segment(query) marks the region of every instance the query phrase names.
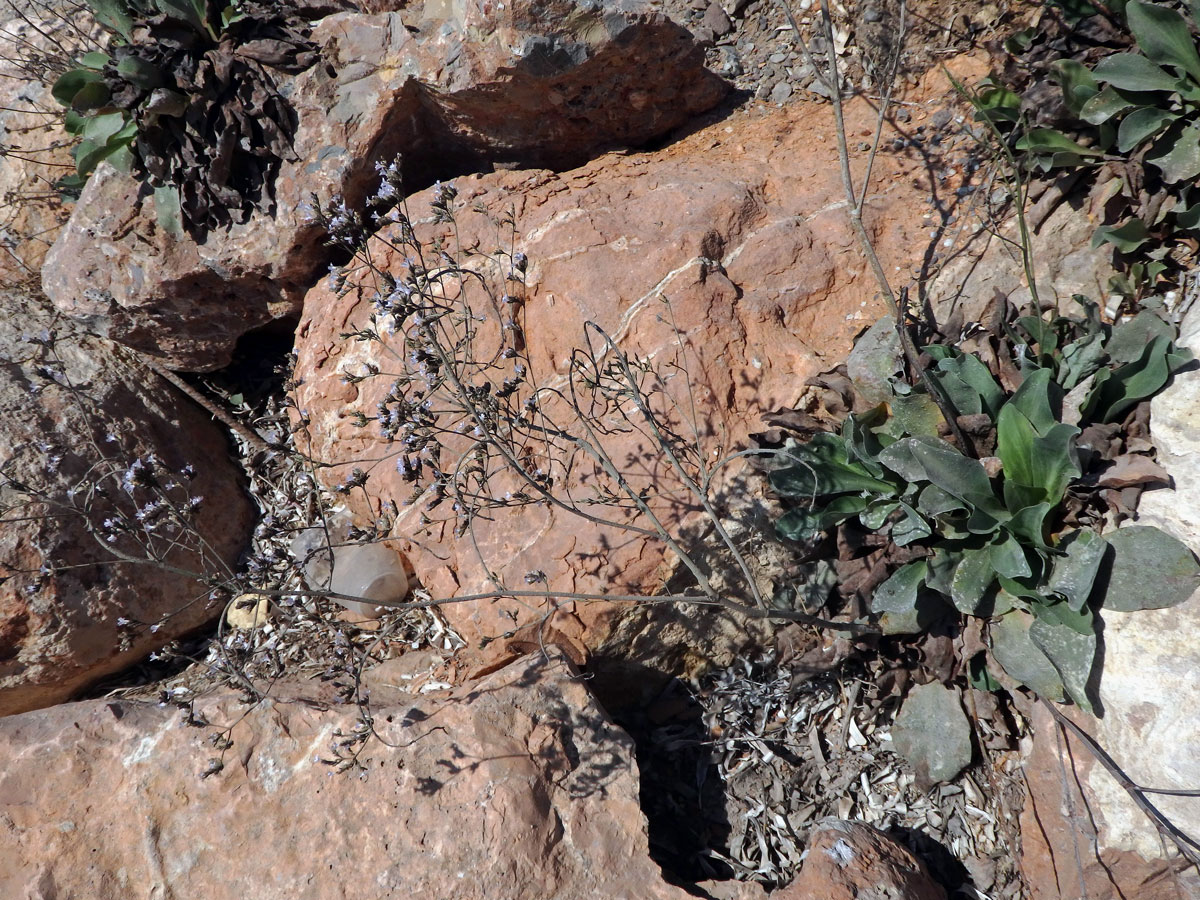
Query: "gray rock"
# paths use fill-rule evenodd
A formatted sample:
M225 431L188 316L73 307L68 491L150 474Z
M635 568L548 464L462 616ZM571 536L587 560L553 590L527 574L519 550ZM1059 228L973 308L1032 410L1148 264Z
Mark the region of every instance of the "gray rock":
M785 81L780 81L773 86L770 93L770 100L777 105L782 105L790 98L793 92L792 86Z
M703 18L703 24L709 28L714 36L718 38L725 36L732 30L732 25L728 16L719 3L714 1L708 5Z
M971 761L973 753L970 725L963 711L958 691L936 682L914 687L906 699L892 728L893 741L898 752L907 759L919 776L933 783L953 780Z

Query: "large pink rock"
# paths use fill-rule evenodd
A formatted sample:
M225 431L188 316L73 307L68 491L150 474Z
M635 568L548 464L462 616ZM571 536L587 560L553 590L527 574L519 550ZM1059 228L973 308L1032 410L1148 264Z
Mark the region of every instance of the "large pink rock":
M529 295L521 310L530 371L538 384L563 388L571 349L585 345L584 322L598 323L630 357L654 359L681 411L695 407L704 455L741 448L763 413L796 403L807 377L837 362L858 331L878 318L883 306L847 223L828 107L803 105L771 112L749 111L696 132L659 153L608 155L571 172L502 172L458 180L458 238L464 246L496 247L496 225L476 205L497 213L514 209L518 249L527 252ZM408 552L418 577L439 599L493 590L492 572L510 588L528 589L526 574L544 572L549 592L642 594L658 592L681 568L659 539L601 527L546 505L499 509L477 523L473 536L456 539L452 523L421 527L419 504L404 510L392 536L409 540ZM308 295L297 337L299 406L308 414L312 455L334 466L321 472L332 483L344 480L357 465L370 474L371 510L357 489L349 496L361 515L374 517L389 500L403 506L414 493L395 468L395 446L383 443L377 426L355 427L355 414L374 416L391 377L346 383L371 365L395 373L397 347L339 337L366 325L373 283L359 271L342 297L323 282ZM678 671L691 671L705 659L728 659L754 637L743 620L688 609L566 602L549 621L599 656L651 661ZM884 156L876 164L877 189L865 213L889 272L917 261L924 248L917 209L925 197L917 162ZM701 558L719 541L692 512L662 451L649 436L633 432L603 439L635 489L648 488L656 515ZM514 601L452 604L443 611L471 643L481 642L539 621L551 606L525 597ZM725 491L724 510L744 539L772 524L766 515L753 520L754 488ZM870 129L872 110L854 103L847 112L852 135ZM747 544L751 565L761 561L769 578L784 575L760 544ZM378 243L370 251L383 268L401 272L397 256ZM594 472L586 471L555 489L586 494ZM426 216L431 194L425 191L408 201L414 217ZM730 597L749 603L745 579L728 585ZM426 238L446 227L423 225Z
M177 239L157 227L151 197L131 179L104 168L90 180L68 226L47 259L43 272L44 289L61 310L90 321L93 327L182 370L210 370L226 364L236 340L247 331L298 312L303 294L330 259L322 231L307 223L306 208L313 194L327 201L336 192L359 204L377 185L375 165L403 152L408 176L419 183L496 164L575 166L603 147L643 144L718 103L727 86L703 67L703 54L685 29L639 5L613 3L584 6L561 0L456 5L431 2L398 12L337 14L323 19L314 28L313 41L323 48L323 60L283 87L298 116L294 160L284 162L276 182L274 214L254 214L246 224L208 233L205 240Z
M69 704L0 720L0 897L76 897L100 900L159 895L180 900L512 900L684 900L695 895L667 883L650 853L632 741L609 721L569 662L555 651L531 654L491 676L448 693L405 695L389 684L388 664L368 674L375 738L361 750L361 769L335 774L333 744L355 731L354 709L324 706L312 692L312 683L280 682L271 698L248 710L229 690L194 698L191 727L176 707L121 700ZM772 895L784 900L834 900L875 897L891 900L943 900L909 852L871 828L830 821L817 830L798 882ZM707 883L712 896L747 899L767 897L757 885ZM233 741L225 752L214 750L213 735Z
M206 601L207 588L182 572L216 575L230 571L251 532L252 508L240 485L226 439L208 416L139 361L133 352L97 337L77 334L50 311L44 298L5 290L0 295L0 536L0 717L62 702L82 688L145 657L151 651L217 617L222 607ZM177 485L166 494L181 506L191 497L203 499L190 532L178 534L182 545L168 551L165 534L159 533L154 545L163 565L122 561L107 549L104 521L125 514L131 523L157 492L135 487L132 496L123 490L122 478L138 458L151 471L150 455ZM136 535L121 535L111 546L118 551L145 559ZM52 338L50 349L28 341ZM195 469L191 480L182 472L190 463Z
M665 883L649 856L631 740L608 721L570 665L535 654L488 678L447 695L409 696L375 685L371 712L382 742L370 741L362 756L366 775L334 774L326 764L337 728L349 735L355 723L354 710L298 702L296 685L279 685L275 698L248 710L226 691L196 699L194 714L210 727L188 727L175 709L147 703L90 701L0 720L0 896L86 897L90 900L120 900L139 895L216 900L452 900L606 900L617 897L686 900L688 893ZM232 749L220 755L207 740L212 733L231 726ZM223 757L223 769L203 778L212 757Z

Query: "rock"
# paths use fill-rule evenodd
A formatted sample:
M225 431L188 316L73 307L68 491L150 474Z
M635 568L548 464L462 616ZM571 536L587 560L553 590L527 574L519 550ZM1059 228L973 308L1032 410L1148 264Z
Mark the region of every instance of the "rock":
M1055 900L1067 896L1103 900L1136 897L1140 900L1189 900L1200 895L1200 881L1193 868L1173 852L1165 852L1152 825L1075 736L1059 728L1047 709L1035 703L1030 716L1034 736L1023 767L1027 788L1026 802L1019 821L1022 838L1021 873L1030 890L1030 900ZM1135 779L1155 762L1140 747L1135 755L1118 761ZM1096 720L1074 710L1063 709L1088 732L1096 732ZM1164 801L1184 799L1151 795L1147 799L1161 809ZM1149 787L1170 787L1176 783L1153 783ZM1173 814L1181 808L1177 801L1172 807ZM1106 738L1096 735L1103 747ZM1195 809L1195 798L1186 798Z
M1148 491L1143 495L1139 504L1139 523L1158 525L1185 542L1195 551L1200 549L1200 425L1200 372L1186 371L1176 375L1168 386L1151 400L1151 436L1155 446L1159 463L1170 473L1175 489ZM1200 316L1194 309L1181 322L1178 343L1200 355Z
M122 562L106 549L103 519L125 516L132 522L135 509L153 499L156 492L135 487L132 497L119 486L135 458L151 470L151 453L179 484L167 494L181 505L190 497L203 497L189 542L206 541L204 556L181 548L168 552L162 536L155 545L165 561L182 570L214 575L234 566L251 528L252 509L239 484L238 472L229 459L227 441L209 417L138 361L134 353L100 338L78 334L50 312L44 298L8 291L0 293L0 473L0 506L6 517L0 532L0 716L62 702L86 686L221 615L221 605L205 602L206 588L161 566ZM113 545L122 552L145 556L138 541L124 535ZM22 339L24 333L44 340L56 329L51 351ZM196 470L191 482L180 472L191 462ZM108 489L108 499L94 492L96 486ZM36 492L32 501L16 484Z
M1200 878L1193 872L1171 874L1180 864L1175 852L1167 852L1154 826L1109 773L1073 737L1065 738L1040 706L1034 718L1035 738L1026 770L1031 782L1022 824L1027 824L1022 865L1030 884L1077 886L1093 898L1131 896L1170 899L1200 896ZM1200 785L1200 764L1193 749L1200 743L1200 689L1193 674L1200 668L1200 650L1192 636L1200 629L1200 594L1170 609L1129 612L1103 611L1103 666L1099 684L1102 719L1076 714L1073 719L1098 742L1135 783L1157 788L1191 790ZM1200 413L1200 372L1184 372L1151 401L1151 433L1160 463L1173 478L1175 489L1149 491L1141 497L1138 524L1157 525L1200 552L1200 441L1195 424ZM1148 799L1187 835L1200 834L1200 799L1149 794ZM1200 315L1191 313L1182 321L1180 342L1195 352L1200 349ZM1034 897L1051 897L1048 886Z
M936 682L912 687L893 725L892 734L897 752L904 756L926 783L948 782L955 778L972 760L971 727L963 711L958 691Z
M631 355L686 367L671 383L683 410L694 401L711 450L741 447L762 413L796 403L806 378L842 358L856 332L879 316L882 307L845 218L828 108L801 105L723 121L656 153L606 156L571 172L502 172L458 180L458 234L464 246L495 247L496 225L471 207L514 208L519 249L529 254L523 328L532 376L562 386L571 349L582 345L585 321L598 323ZM421 528L421 503L405 509L391 537L404 541L418 580L439 599L494 590L489 571L510 587L526 588L526 574L543 573L548 591L593 594L657 592L678 567L656 538L609 533L562 511L532 506L495 510L472 541L454 537L453 523ZM297 335L299 404L309 417L313 456L336 466L322 472L333 484L346 478L355 466L370 468L372 503L395 502L403 508L413 493L375 426L355 428L354 413L372 416L391 383L387 377L344 383L370 363L395 372L395 360L384 346L341 339L338 334L361 327L370 311L368 282L360 293L354 280L340 299L323 283L309 293ZM677 671L691 671L709 654L727 659L749 640L742 623L723 616L700 627L694 611L581 602L561 606L551 623L602 659L665 660ZM923 246L912 210L921 203L917 163L888 157L877 160L878 188L866 215L888 269L915 261ZM448 605L443 611L472 645L538 622L548 607L524 600ZM611 438L612 459L661 460L662 454L638 435ZM661 465L633 476L655 492L663 514L670 468ZM691 520L677 520L690 545L702 552L719 541ZM872 120L869 107L849 105L850 130L867 128ZM428 190L408 200L415 217L425 217L432 194ZM744 522L746 534L772 527L762 512ZM395 254L378 245L371 252L385 267L396 263ZM369 515L359 491L352 492L359 516ZM630 690L646 690L644 677Z
M515 3L456 6L432 2L396 12L330 15L314 25L313 40L323 48L323 61L282 87L296 111L295 160L284 163L275 184L275 215L254 214L246 224L211 233L202 241L173 238L156 225L151 196L134 181L107 168L92 178L43 269L44 289L59 308L110 337L158 358L171 368L201 371L222 367L242 333L299 313L301 298L331 258L322 234L303 213L314 194L325 200L338 193L359 207L379 183L374 165L403 153L407 183L422 185L464 172L516 165L561 168L580 164L602 147L640 145L681 125L720 101L728 87L703 67L703 55L683 28L647 9L613 2L582 7L566 0L519 0Z
M61 18L45 17L45 10L32 10L28 20L19 17L0 24L0 123L0 146L5 151L0 168L0 264L0 285L11 287L36 278L46 254L69 215L70 207L53 185L64 174L73 170L74 162L69 152L72 140L61 127L61 106L53 99L47 86L20 68L16 61L35 52L56 52L52 39L70 48L77 39L75 29Z
M913 900L945 900L945 891L932 880L919 860L903 846L872 827L858 823L826 818L811 830L805 860L798 878L790 885L771 894L773 900Z
M230 628L245 630L252 630L268 623L270 619L270 600L266 595L242 594L235 598L227 607L225 614L225 621Z
M685 900L691 895L666 883L650 856L631 742L594 702L576 671L558 657L536 653L481 681L449 694L410 696L377 684L372 689L371 715L381 738L363 748L361 780L353 770L336 776L321 760L334 758L329 745L355 725L354 710L300 702L309 685L280 685L275 698L248 710L227 690L195 698L194 715L210 725L188 728L174 708L120 700L69 704L0 721L0 799L1 897L82 897L117 900L136 895L223 900L386 900L545 900L608 900L615 897ZM227 728L232 748L219 754L207 738Z
M706 9L702 22L713 34L717 38L723 37L732 30L732 25L728 16L719 3L713 0Z
M992 314L997 294L1004 296L1017 308L1028 307L1031 299L1018 252L1013 249L1020 236L1013 221L1002 227L1003 241L984 230L955 250L955 256L947 262L929 288L930 303L939 323L964 323L984 321ZM1090 247L1095 224L1065 203L1052 212L1032 238L1034 271L1042 303L1060 303L1064 313L1077 308L1071 298L1080 293L1103 305L1108 293L1108 280L1116 274L1111 263L1111 249Z

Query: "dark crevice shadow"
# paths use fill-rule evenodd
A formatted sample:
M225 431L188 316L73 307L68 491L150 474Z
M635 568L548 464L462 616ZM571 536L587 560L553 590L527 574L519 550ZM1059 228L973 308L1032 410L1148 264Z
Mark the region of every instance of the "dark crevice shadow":
M633 738L640 777L640 803L647 820L650 856L661 868L665 881L700 897L709 896L695 884L709 880L730 880L734 874L730 867L708 855L707 848L727 846L732 830L725 811L725 786L718 773L700 707L684 683L659 671L622 660L607 661L594 659L592 668L618 677L594 676L588 683L617 723ZM626 685L632 679L662 687L651 701L629 704Z

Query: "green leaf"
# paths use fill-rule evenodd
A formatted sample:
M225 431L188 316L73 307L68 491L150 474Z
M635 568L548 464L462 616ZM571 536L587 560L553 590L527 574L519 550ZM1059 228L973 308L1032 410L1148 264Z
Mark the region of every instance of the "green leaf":
M829 529L860 513L866 508L868 501L864 496L838 496L819 508L791 510L784 514L776 523L776 532L785 539L806 542L817 538Z
M1098 247L1105 243L1113 244L1121 253L1129 254L1134 252L1150 238L1149 232L1144 222L1135 216L1125 222L1115 226L1101 226L1096 229L1092 239L1092 247Z
M947 391L959 415L970 415L985 412L994 417L1004 401L1004 394L986 366L975 355L959 353L940 360L932 373Z
M84 54L80 59L79 62L82 67L98 71L111 61L111 57L106 53L99 51L92 51Z
M1177 208L1173 213L1174 222L1177 229L1188 231L1194 231L1200 227L1200 202L1181 208Z
M1103 333L1093 333L1084 336L1064 347L1056 380L1063 389L1069 391L1104 365L1107 360L1107 355Z
M1076 611L1081 610L1089 599L1098 572L1108 549L1108 543L1099 535L1091 531L1079 530L1064 536L1054 548L1063 554L1054 558L1047 586L1048 591L1064 596L1068 608Z
M1070 481L1082 474L1074 442L1080 432L1078 428L1059 423L1050 428L1044 436L1038 436L1030 420L1011 403L1002 410L997 423L997 454L1002 462L1004 473L1003 491L1006 507L1014 514L1028 507L1045 502L1053 506L1060 502Z
M1090 608L1086 604L1078 609L1073 609L1064 601L1047 600L1034 606L1032 611L1037 619L1045 621L1053 625L1059 625L1069 628L1079 634L1092 637L1095 633L1095 618Z
M919 591L927 573L926 561L918 561L904 565L877 588L871 602L872 610L880 616L880 625L885 634L903 634L918 633L926 629L940 614L939 604L935 596Z
M992 569L996 574L1010 578L1022 578L1031 576L1032 571L1021 544L1009 533L989 546L989 557Z
M953 495L963 500L977 511L984 513L1000 521L1008 519L1008 513L997 500L984 467L978 460L967 458L945 442L918 442L911 445L911 453L924 468L927 480Z
M925 436L936 439L939 425L944 421L936 402L924 391L913 391L905 395L894 395L889 402L895 418L906 435Z
M1074 59L1060 59L1052 65L1055 79L1059 84L1063 92L1065 104L1073 115L1078 118L1083 105L1100 90L1100 85L1087 68Z
M904 511L904 517L893 524L891 533L892 541L897 545L903 547L920 540L923 540L932 536L932 531L922 516L908 504L900 503L899 507Z
M1065 21L1073 27L1081 21L1094 15L1100 11L1095 4L1087 0L1049 0L1048 5L1062 11ZM1117 2L1113 1L1106 4L1109 9L1115 6Z
M1039 369L1028 375L1006 405L1019 410L1029 421L1038 435L1043 435L1060 422L1055 410L1061 403L1060 393L1052 383L1052 373L1047 369Z
M71 150L72 154L75 158L78 175L89 176L96 166L108 153L106 147L89 140L84 139Z
M76 173L72 173L59 179L54 183L55 189L61 192L66 200L77 200L80 192L86 184L87 178Z
M1161 170L1164 181L1169 184L1190 181L1200 174L1200 124L1195 123L1189 124L1185 127L1178 123L1169 129L1156 143L1152 151L1146 157L1146 162L1154 165Z
M1137 41L1139 47L1151 61L1160 65L1171 65L1183 70L1195 81L1200 82L1200 59L1186 21L1175 10L1138 0L1133 0L1126 7L1127 22Z
M221 12L221 27L222 31L226 30L233 24L246 18L246 13L233 5L228 5Z
M1086 636L1070 626L1054 623L1044 618L1037 618L1029 627L1029 638L1045 655L1057 672L1066 691L1074 702L1089 713L1093 712L1087 692L1087 687L1096 658L1097 639L1093 628Z
M886 405L882 404L861 415L849 414L842 428L842 434L848 457L852 457L854 462L861 466L874 477L881 478L886 474L876 458L883 448L878 437L871 429L883 424L887 419Z
M917 505L919 510L928 516L939 517L954 512L967 511L966 505L960 500L938 486L929 484L920 492Z
M85 85L99 83L101 75L90 69L77 68L68 71L57 78L51 88L51 94L61 105L70 107L76 95L82 90Z
M1111 335L1105 346L1105 350L1112 361L1119 363L1130 363L1140 358L1148 344L1158 337L1174 338L1175 330L1152 311L1143 310L1132 318L1114 327Z
M859 516L860 522L867 530L876 531L884 527L888 519L900 506L898 501L892 500L890 501L879 501L871 503Z
M1113 88L1109 86L1091 98L1084 106L1080 114L1080 118L1093 125L1100 125L1132 107L1134 103Z
M977 119L981 121L989 121L995 124L1007 124L1016 123L1020 117L1021 97L1008 88L989 79L983 79L978 85L971 102Z
M1170 353L1170 339L1166 336L1158 336L1146 346L1138 359L1114 369L1107 370L1108 378L1098 378L1082 408L1083 419L1102 423L1116 421L1137 403L1156 394L1166 383L1172 371L1185 359Z
M1049 503L1044 502L1021 509L1009 519L1006 526L1010 531L1024 541L1028 545L1043 550L1049 549L1045 536L1046 528L1045 521L1052 508Z
M951 595L953 576L962 559L962 550L955 548L949 542L941 542L934 547L930 556L926 558L927 570L925 581L925 587L947 597Z
M127 43L132 41L133 18L130 14L130 7L126 0L87 0L88 5L92 10L97 20L102 24L114 30L122 36Z
M217 37L208 21L207 3L203 0L154 0L159 9L169 17L174 18L190 25L199 33L206 35L215 41Z
M1153 526L1126 526L1104 536L1112 549L1112 562L1102 602L1103 608L1125 612L1146 609L1168 608L1189 599L1200 585L1200 567L1190 549L1180 541Z
M1159 132L1164 126L1178 118L1178 114L1168 110L1152 107L1146 107L1137 110L1124 117L1119 125L1117 137L1117 148L1122 153L1128 153Z
M113 112L100 114L90 117L82 131L82 137L100 146L106 145L110 138L117 134L126 123L125 114L121 112Z
M961 560L954 571L949 594L955 607L963 614L975 615L988 589L995 583L995 574L992 567L990 547L964 550Z
M986 663L986 653L981 651L971 658L968 665L968 682L974 689L987 692L995 692L1001 690L1002 686L994 677L988 669Z
M161 86L163 82L162 74L158 67L141 58L129 56L121 59L116 66L119 75L138 87L148 90Z
M991 626L992 654L1001 667L1012 677L1046 699L1061 702L1066 696L1062 679L1054 665L1047 656L1030 637L1030 629L1034 621L1032 616L1019 610L1015 610L1005 615Z
M1089 158L1103 156L1103 152L1094 148L1085 147L1072 140L1061 132L1050 128L1035 128L1030 130L1015 143L1015 149L1033 153L1066 154L1081 158Z
M1177 77L1167 72L1140 54L1130 53L1117 53L1106 57L1098 62L1092 72L1097 81L1106 82L1113 88L1131 91L1162 91L1173 93L1177 91Z
M770 473L769 479L772 486L780 495L813 499L841 493L867 491L892 495L897 488L891 483L874 478L861 466L848 460L843 439L833 434L817 434L808 444L792 450L791 455L799 459L799 464Z
M106 106L112 97L108 86L101 82L91 82L82 87L72 100L72 108L81 111L95 110Z
M127 175L131 173L133 159L128 142L123 142L113 146L114 139L109 142L109 154L106 158L106 162L119 172Z
M81 135L84 128L91 117L83 115L75 110L68 109L65 113L64 118L64 128L68 133L76 136Z

